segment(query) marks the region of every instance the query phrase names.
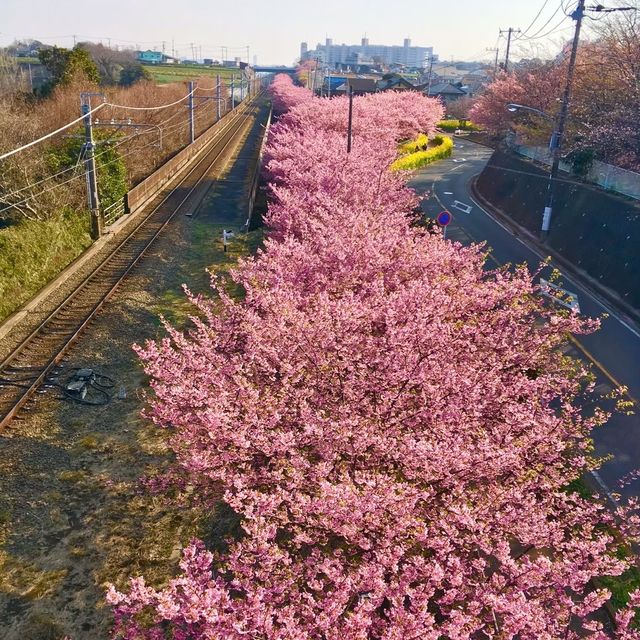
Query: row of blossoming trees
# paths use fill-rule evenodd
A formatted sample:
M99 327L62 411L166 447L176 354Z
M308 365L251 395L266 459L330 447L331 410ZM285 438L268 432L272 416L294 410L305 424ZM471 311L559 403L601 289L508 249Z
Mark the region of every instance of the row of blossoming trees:
M169 431L177 462L172 476L158 484L176 484L211 510L222 501L238 516L241 528L224 553L212 554L195 541L184 552L181 575L159 592L135 578L127 595L110 588L108 598L116 613L116 638L366 640L606 637L589 616L609 595L590 587L592 576L620 574L627 565L616 557L607 514L597 503L585 501L565 486L588 470L589 432L604 417L584 415L576 401L583 387L582 373L557 353L566 333L592 331L594 324L546 310L536 299L531 278L524 268L486 272L482 248L455 245L411 227L407 215L417 201L400 176L389 171L398 139L433 130L443 112L439 103L415 94L388 93L355 98L353 152L346 154L346 98L319 99L280 76L272 85L274 104L282 114L269 136L268 155L271 201L266 221L271 233L262 252L241 264L232 277L247 292L242 302L231 299L214 279L215 300L193 295L195 329L186 334L167 326L169 337L139 349L155 393L150 416ZM640 638L627 629L632 611L619 614L620 638Z
M640 172L640 64L640 21L636 10L608 15L606 19L595 23L578 50L569 117L562 150L575 158L594 156L599 159L636 172ZM502 73L479 95L469 115L475 121L497 137L514 128L528 143L547 145L554 120L539 119L526 112L510 113L505 106L509 103L519 103L545 111L555 118L560 108L558 97L562 95L566 80L569 61L569 48L566 44L557 57L549 61L533 60L519 63L509 74ZM630 0L626 5L640 8L639 0Z

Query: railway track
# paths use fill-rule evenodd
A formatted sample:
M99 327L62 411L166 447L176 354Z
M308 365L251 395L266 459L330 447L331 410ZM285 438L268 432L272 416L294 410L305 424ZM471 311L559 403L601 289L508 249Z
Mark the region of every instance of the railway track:
M224 127L210 145L172 188L158 203L153 203L150 211L134 229L130 231L78 286L40 322L22 342L0 362L0 429L5 428L52 373L70 347L141 259L201 184L215 164L221 159L247 121L256 115L259 105L255 98Z

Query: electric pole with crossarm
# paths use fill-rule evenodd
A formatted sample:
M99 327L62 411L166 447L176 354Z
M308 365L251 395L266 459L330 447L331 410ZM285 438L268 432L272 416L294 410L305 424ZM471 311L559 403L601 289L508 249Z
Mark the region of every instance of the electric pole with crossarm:
M582 24L586 10L590 11L607 13L621 11L636 10L632 7L614 8L608 9L602 5L598 5L591 7L585 7L585 0L579 0L578 6L570 16L576 23L565 87L563 94L561 108L558 118L556 127L551 139L552 163L548 184L546 200L541 229L541 240L545 241L549 234L554 198L554 189L558 174L561 157L561 151L569 109L572 89L572 83L575 71L577 54Z

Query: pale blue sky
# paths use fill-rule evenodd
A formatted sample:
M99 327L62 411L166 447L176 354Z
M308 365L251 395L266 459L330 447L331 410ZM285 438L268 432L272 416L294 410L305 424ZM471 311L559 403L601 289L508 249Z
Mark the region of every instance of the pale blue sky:
M391 2L387 0L322 0L295 2L284 0L213 1L209 0L157 0L153 2L132 0L0 0L0 45L5 45L17 38L31 37L63 46L73 46L73 33L81 40L90 39L131 47L160 48L164 39L167 52L171 54L172 38L180 56L191 56L191 42L202 47L203 57L220 58L222 45L228 47L228 56L241 55L246 59L246 46L250 45L250 58L257 54L259 64L290 64L299 54L299 43L306 40L312 48L328 35L336 43L357 44L366 32L372 44L402 44L404 37L411 37L413 45L432 46L441 59L488 59L493 56L484 49L496 46L499 28L511 27L526 29L544 4L544 0L406 0ZM560 42L571 35L571 20L563 19L558 0L548 0L540 17L527 34L538 38L527 42L526 50L515 44L515 57L520 51L528 57L533 47L554 51ZM547 37L539 38L558 25L560 30ZM565 6L574 4L574 0L565 0ZM501 39L500 48L504 51L505 41Z

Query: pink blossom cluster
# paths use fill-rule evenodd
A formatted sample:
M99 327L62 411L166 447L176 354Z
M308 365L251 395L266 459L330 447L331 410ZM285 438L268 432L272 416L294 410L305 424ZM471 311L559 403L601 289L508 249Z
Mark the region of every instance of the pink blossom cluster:
M615 556L608 512L565 487L589 468L590 431L606 417L586 414L577 403L586 374L569 366L558 350L568 332L591 332L596 324L542 306L527 269L485 271L482 247L464 248L410 227L408 216L416 197L388 168L396 137L429 130L442 114L439 103L413 94L389 94L357 99L354 150L346 154L346 99L310 99L291 107L272 131L268 150L272 201L267 219L272 232L259 255L242 263L232 278L247 293L241 302L228 297L223 284L214 279L215 300L192 295L194 329L186 333L167 325L168 336L138 349L153 384L152 420L170 432L178 482L202 506L213 508L222 501L240 518L241 534L229 537L227 552L213 554L196 540L185 550L180 575L159 591L134 578L128 593L108 590L116 618L114 637L132 639L390 640L607 638L591 615L610 595L589 587L593 576L621 574L628 564ZM619 615L619 639L636 640L630 608Z
M289 75L279 74L274 79L271 85L270 90L274 114L279 115L285 112L291 107L309 100L313 97L311 91L301 86L295 85Z

